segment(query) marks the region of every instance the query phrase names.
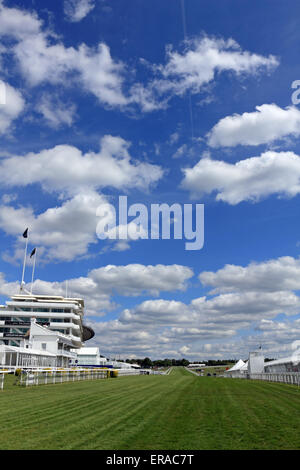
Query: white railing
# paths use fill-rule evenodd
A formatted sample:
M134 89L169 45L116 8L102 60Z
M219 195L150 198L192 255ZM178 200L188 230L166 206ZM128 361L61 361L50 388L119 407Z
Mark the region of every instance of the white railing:
M0 375L0 390L3 390L4 386L4 380L5 374L1 372Z
M4 389L4 385L5 375L9 373L9 371L7 370L1 370L0 373L0 390L3 390Z
M255 380L262 380L272 382L278 382L283 383L292 384L300 386L300 373L298 372L292 372L288 373L271 373L251 374L250 373L249 378Z
M20 385L25 386L43 385L60 383L69 382L73 382L83 380L90 380L105 379L109 377L108 370L98 369L39 369L41 370L22 371L20 377Z
M118 371L118 376L122 376L141 375L168 375L171 369L168 369L168 371L158 371L150 369L117 369Z
M238 378L245 379L250 378L248 374L246 373L237 372L235 373L225 373L221 375L221 377L230 378Z
M118 372L118 376L127 376L140 375L141 371L140 369L117 369Z
M105 379L111 377L111 373L116 372L115 377L145 375L169 375L171 368L166 371L156 371L149 369L118 369L120 370L113 369L87 368L89 369L73 368L66 369L62 368L36 368L31 370L25 370L23 369L19 371L19 385L27 387L30 386L53 384L86 380L94 380ZM0 371L0 390L3 390L5 374L9 373L9 371Z
M229 378L248 379L257 380L261 380L265 381L292 384L300 386L300 372L291 372L289 373L262 373L242 374L244 373L226 374L222 375L222 377Z

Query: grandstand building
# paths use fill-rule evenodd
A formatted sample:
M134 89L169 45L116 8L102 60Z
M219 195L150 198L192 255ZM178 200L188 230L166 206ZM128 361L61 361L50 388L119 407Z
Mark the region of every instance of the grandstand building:
M84 303L83 299L73 298L66 298L58 296L52 296L28 294L20 294L12 296L5 306L0 306L0 344L15 347L20 347L29 332L32 318L36 319L36 324L42 326L47 327L50 331L54 331L62 334L69 338L72 348L76 349L82 347L83 343L94 336L93 330L83 324L84 308Z
M44 366L59 367L68 367L77 357L73 351L81 348L84 342L94 337L94 331L89 327L83 324L84 308L84 299L72 298L66 298L58 296L35 295L27 293L21 293L12 297L6 304L0 307L0 367L40 367Z

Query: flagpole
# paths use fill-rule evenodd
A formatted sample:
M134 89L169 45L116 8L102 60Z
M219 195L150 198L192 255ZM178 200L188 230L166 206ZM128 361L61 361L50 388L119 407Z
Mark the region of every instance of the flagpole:
M38 249L35 249L34 260L32 274L31 288L31 292L30 293L32 294L33 287L33 283L35 271L36 262L37 250Z
M24 257L23 268L22 275L22 279L20 288L21 292L23 290L24 278L25 274L25 270L27 254L28 241L28 237L26 237L26 241Z

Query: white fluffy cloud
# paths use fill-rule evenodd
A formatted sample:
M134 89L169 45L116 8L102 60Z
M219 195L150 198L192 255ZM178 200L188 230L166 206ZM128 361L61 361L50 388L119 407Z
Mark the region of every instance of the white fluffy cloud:
M99 153L90 152L85 154L75 147L67 145L60 145L48 150L42 150L39 154L30 153L24 156L9 157L0 160L0 180L2 185L9 186L26 186L33 183L40 183L45 190L50 191L66 192L70 194L78 193L83 189L113 187L119 189L134 188L146 189L152 184L157 182L163 175L162 169L158 166L147 163L135 162L131 159L128 151L129 143L119 137L107 135L101 139L101 149Z
M238 145L254 145L266 144L290 135L297 136L300 134L300 110L292 106L285 109L281 108L275 104L264 104L256 107L256 111L251 113L246 112L241 115L237 114L223 118L215 125L209 134L208 139L208 144L212 147L230 147Z
M21 40L28 36L32 35L37 34L42 26L42 21L38 19L37 15L31 12L27 12L18 8L9 8L4 6L2 0L1 0L0 5L0 36L13 35Z
M123 295L140 295L144 292L148 292L152 295L157 295L162 291L185 290L187 281L193 276L193 271L189 268L184 266L176 265L164 266L166 265L147 266L136 264L132 264L127 266L108 266L91 271L90 276L104 291L111 290Z
M246 358L250 349L256 348L259 343L263 345L264 353L269 355L287 354L293 344L299 340L299 319L284 321L274 320L278 314L294 315L299 312L300 298L292 291L299 289L298 277L299 261L289 257L285 257L263 263L252 264L245 268L227 266L214 273L200 273L200 279L205 285L214 288L209 296L196 298L188 304L177 300L150 299L122 312L119 319L99 322L90 320L95 316L103 316L108 311L117 308L113 301L113 295L157 295L161 292L168 292L185 289L189 280L193 274L192 270L184 266L145 266L141 265L107 266L92 270L86 277L71 279L68 282L69 295L86 298L89 322L98 335L91 343L99 345L102 351L110 355L115 354L158 357L182 357L182 353L190 358L236 357L243 354ZM33 291L65 295L66 282L46 282L38 280L34 282ZM18 284L6 282L2 274L0 278L0 294L5 295L14 293ZM238 340L237 335L241 329L245 330L254 327L255 332Z
M18 61L21 71L31 86L35 86L44 83L49 83L54 85L72 83L82 86L84 90L93 93L102 104L114 107L124 106L128 104L128 100L124 95L122 89L124 78L123 76L124 68L123 64L114 61L111 56L108 46L104 43L100 43L97 48L90 48L84 44L80 45L78 49L72 47L66 48L61 42L53 45L50 42L41 32L39 35L29 36L15 46L13 51Z
M256 335L248 341L244 340L242 345L235 339L233 343L227 344L228 338L234 338L241 329L245 330L263 319L271 319L283 312L294 314L298 312L300 307L299 297L290 292L263 293L259 292L242 293L220 295L212 299L204 298L195 299L189 304L172 300L155 299L145 301L133 308L124 310L119 320L97 323L93 322L92 326L99 335L105 331L110 336L111 342L104 339L99 346L109 353L116 350L125 354L136 354L140 356L150 355L152 357L166 357L170 354L176 357L186 355L192 358L202 356L202 358L213 357L234 357L240 349L246 355L256 340L256 344L262 340L259 329ZM190 351L182 350L187 343ZM279 342L274 341L273 347L276 351L275 344L279 347ZM207 341L212 341L212 344L207 345ZM292 338L296 338L296 330ZM284 342L288 342L287 336Z
M66 47L50 29L46 30L42 22L35 13L30 13L24 10L5 7L2 2L0 6L0 36L9 37L15 41L9 44L6 50L13 54L26 81L32 86L47 83L57 85L76 84L96 96L100 103L108 107L126 108L136 105L145 112L166 108L171 97L175 95L184 95L187 91L198 93L221 72L232 72L237 76L244 74L255 74L261 71L269 71L278 65L278 60L272 55L266 57L245 51L232 39L228 40L204 37L185 42L183 52L177 52L168 46L166 63L150 67L154 77L145 84L139 82L128 84L129 71L125 64L112 58L109 47L102 42L95 48L82 44L78 47ZM65 12L71 21L79 21L95 6L92 0L65 0Z
M278 350L282 347L282 349L291 352L291 353L299 348L300 328L300 320L298 319L292 321L285 321L263 320L257 325L256 330L260 333L259 337L262 343L272 351L278 354Z
M229 292L237 291L242 292L249 290L255 291L272 292L287 290L300 290L300 260L289 256L278 258L259 263L251 263L245 267L234 265L227 265L221 269L215 272L202 272L198 277L203 285L213 287L212 293Z
M59 98L55 99L47 95L44 95L39 102L36 108L37 112L41 114L50 127L57 128L64 125L69 126L69 127L73 124L76 113L76 106L72 104L66 104L59 100Z
M87 314L101 316L103 312L116 307L111 299L112 295L117 294L126 296L151 295L159 295L160 292L167 292L181 290L186 290L188 280L193 276L193 271L188 267L177 265L150 265L131 264L124 266L110 265L92 270L87 276L68 280L68 295L85 298L87 305ZM33 287L33 292L37 292L41 294L65 295L66 289L66 282L50 282L35 280ZM0 294L5 295L10 295L17 292L18 283L9 283L5 280L3 275L0 275Z
M10 128L13 123L20 115L23 111L25 107L25 101L20 92L11 86L7 83L0 81L1 92L0 113L0 134L3 134L9 131ZM2 104L2 97L3 99L4 102Z
M273 56L266 57L245 51L232 39L227 40L210 37L204 37L185 42L185 50L181 53L175 51L170 48L167 51L168 60L165 66L157 66L163 77L162 82L157 82L156 86L163 92L167 89L172 89L175 93L180 95L189 90L193 93L198 93L204 85L212 81L217 73L227 71L231 71L238 75L246 73L251 74L257 73L260 69L270 70L278 65L278 60Z
M95 6L95 4L94 0L64 0L64 12L66 16L67 19L72 22L79 22L89 14L89 12L93 10Z
M82 43L78 48L70 47L65 47L63 43L58 40L56 35L49 30L44 29L42 21L40 21L35 13L30 13L25 10L9 8L0 3L0 36L12 38L14 42L9 44L6 51L13 54L26 81L33 87L43 83L58 84L64 85L71 83L79 85L96 96L101 103L107 106L123 106L128 104L128 100L123 93L122 88L123 87L125 66L121 62L113 61L107 44L101 43L95 48L91 48ZM83 6L83 2L76 2L78 7ZM79 10L75 11L75 17ZM81 14L85 11L81 9Z
M141 84L137 84L133 87L131 100L139 103L144 111L150 111L166 107L171 97L175 95L182 96L187 92L194 94L204 91L208 84L214 81L217 75L222 72L232 72L238 77L242 75L251 75L256 74L262 71L268 72L278 66L278 59L271 55L266 57L245 51L232 39L227 40L204 36L205 37L198 38L184 42L184 50L180 52L173 50L170 45L167 49L167 58L165 64L153 66L152 69L155 73L156 77L145 86Z
M181 184L182 188L190 191L192 198L196 198L200 195L207 194L216 193L216 200L226 202L233 205L240 203L242 201L256 201L273 194L286 197L293 197L300 193L300 157L292 152L279 152L269 151L262 154L258 157L254 157L239 161L233 164L222 161L213 160L209 158L203 158L192 168L183 169L184 178Z
M287 291L279 291L274 293L249 291L245 293L232 293L219 295L212 298L202 297L195 299L188 305L178 301L158 299L145 301L133 309L125 309L120 319L121 322L146 326L157 325L168 327L193 328L200 329L204 335L206 332L209 337L213 337L217 330L219 336L223 336L225 330L230 331L232 335L237 332L238 329L250 327L253 322L265 318L272 318L281 313L287 312L290 314L294 314L298 313L300 306L300 300L293 292Z
M92 191L78 194L65 202L60 206L47 209L46 211L36 215L31 207L20 207L16 208L11 205L4 205L0 206L0 225L2 230L9 235L16 236L18 240L14 256L15 260L22 258L22 250L20 250L20 242L19 237L27 226L30 231L30 242L39 247L39 256L46 260L53 260L70 261L80 256L86 255L91 244L98 243L96 235L96 228L98 221L96 215L96 211L100 204L108 203L103 197ZM5 258L9 261L9 255L5 254Z
M185 345L189 344L189 351L184 350L185 355L192 358L199 357L235 357L243 354L246 358L250 350L262 343L265 354L274 355L288 354L292 341L298 341L300 320L282 322L274 320L278 314L295 315L299 313L300 299L292 290L299 290L299 261L288 256L262 263L253 263L245 268L238 266L226 266L216 272L202 272L199 277L203 284L215 288L210 293L213 297L199 297L187 304L181 301L158 299L147 300L133 308L124 310L119 320L103 323L98 328L103 329L107 326L111 333L117 332L121 350L133 354L137 352L141 355L149 349L152 341L152 356L161 357L167 349L178 352L180 356ZM145 349L139 348L139 343L134 345L128 336L129 331L141 332L146 331L151 338L143 342ZM245 335L239 341L235 338L240 329L245 330L255 327L255 334ZM105 344L106 350L110 350L109 345ZM233 342L228 343L228 338L232 338Z
M3 273L0 273L0 295L5 296L9 296L13 295L17 292L20 285L18 282L10 282L6 281L5 277Z
M29 227L31 234L31 242L38 246L44 261L55 260L71 261L79 256L87 255L91 245L99 242L96 229L100 220L96 210L102 205L108 207L108 200L97 192L105 187L112 187L123 191L132 188L146 190L163 176L163 170L158 166L133 160L128 152L129 144L120 137L106 136L101 140L101 148L99 153L91 152L84 154L76 148L68 145L61 145L49 150L43 150L38 154L30 153L24 156L11 156L0 158L0 182L3 187L22 187L34 184L40 184L43 190L51 192L58 196L60 200L59 205L37 214L31 206L17 206L14 200L5 200L0 207L0 221L1 229L6 233L17 237L24 232L24 227ZM15 245L15 253L13 257L7 253L3 255L7 261L15 261L21 258L20 241ZM132 221L127 227L121 227L136 231L138 236L131 236L130 241L139 239L137 227ZM128 243L111 245L109 249L122 250L129 247Z

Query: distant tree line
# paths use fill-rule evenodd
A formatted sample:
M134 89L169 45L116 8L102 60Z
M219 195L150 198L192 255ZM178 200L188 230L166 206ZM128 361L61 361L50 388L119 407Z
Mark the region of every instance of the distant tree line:
M185 367L189 365L189 361L185 359L171 359L153 360L153 361L148 357L147 357L143 359L126 359L126 363L136 364L140 365L143 368L149 368L179 366L185 366Z
M190 364L196 364L201 363L207 366L222 366L237 362L235 359L216 360L198 361L191 362L184 358L182 359L171 359L165 358L167 359L152 360L148 357L147 357L143 359L126 359L125 363L126 362L132 364L137 364L144 368L156 368L161 367L182 366L186 367Z

